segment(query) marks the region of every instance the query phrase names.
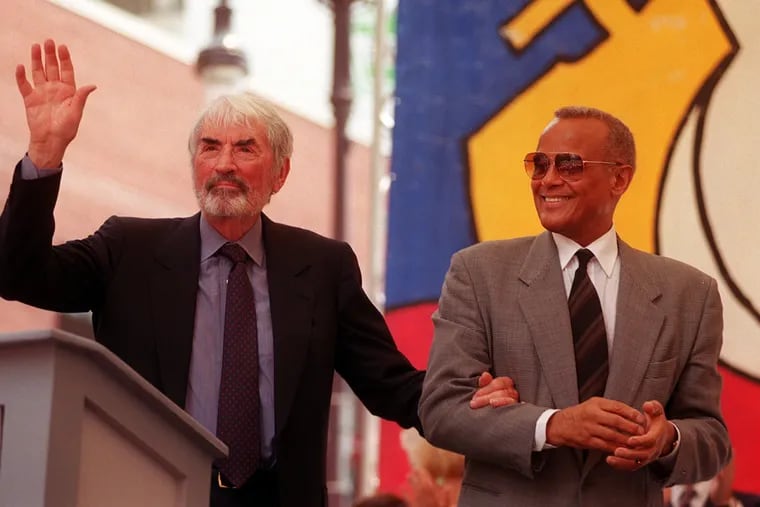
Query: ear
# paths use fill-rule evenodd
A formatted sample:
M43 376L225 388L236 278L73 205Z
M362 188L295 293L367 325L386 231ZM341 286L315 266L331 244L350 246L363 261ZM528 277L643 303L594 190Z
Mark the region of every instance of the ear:
M284 159L279 175L275 179L272 190L272 194L278 192L283 186L286 180L290 170L290 158L286 158Z
M612 169L611 174L611 186L610 186L612 194L618 197L622 196L629 186L632 180L635 170L631 165L622 165Z

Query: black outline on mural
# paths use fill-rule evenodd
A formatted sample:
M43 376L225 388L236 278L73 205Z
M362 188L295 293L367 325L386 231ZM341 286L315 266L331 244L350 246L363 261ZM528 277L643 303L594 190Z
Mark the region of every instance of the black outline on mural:
M689 103L674 134L666 157L655 200L655 217L652 229L654 252L660 254L660 216L662 204L664 184L666 180L676 141L680 135L693 109L698 113L696 136L694 147L694 176L697 199L697 209L705 236L721 275L737 300L760 322L760 314L754 307L751 302L741 291L729 273L716 241L705 205L700 181L700 148L704 132L705 117L712 93L723 75L740 50L739 42L715 0L708 0L708 4L713 14L729 40L732 50L726 57L719 62ZM506 106L515 101L547 73L558 63L577 61L593 53L610 34L589 9L582 0L563 9L556 19L575 6L581 6L596 24L601 35L592 49L579 58L570 58L559 56L546 66L536 79L517 92L510 100L506 101L477 128L464 137L460 143L463 168L464 189L472 204L472 190L471 183L472 171L469 161L467 146L469 139L495 118ZM760 382L760 378L733 366L721 359L720 363L728 369L754 382ZM481 240L472 208L470 207L470 219L475 243ZM518 56L524 52L517 49L503 38L507 50ZM502 27L519 15L519 10L515 15L505 20L498 26ZM632 8L640 13L651 2L646 2L641 9ZM537 33L537 37L552 25L548 25L544 29Z
M505 107L516 100L560 62L576 62L586 57L598 48L610 35L608 30L600 23L598 19L582 0L569 5L558 14L554 19L558 19L570 9L578 6L584 9L590 20L592 20L599 32L599 36L590 50L579 57L573 58L560 55L540 70L535 80L516 92L511 99L503 102L477 127L470 132L464 135L460 141L460 156L462 160L462 168L463 188L469 204L468 210L471 229L472 233L470 238L473 244L481 241L472 205L473 199L471 182L472 178L472 169L469 163L468 151L467 146L470 139L493 120ZM505 39L501 37L506 50L519 57L523 52L518 50ZM499 31L508 23L522 12L524 7L512 16L505 18L499 25ZM536 38L550 28L551 22L536 34Z
M703 188L701 181L702 165L701 151L703 143L706 118L712 96L722 77L741 49L739 42L715 0L708 0L713 13L729 40L732 50L726 57L719 62L696 94L688 109L684 113L681 123L676 131L667 156L659 187L655 212L654 251L660 254L660 219L664 187L676 142L689 118L689 114L693 109L697 114L696 125L692 156L693 163L692 174L695 183L696 205L700 223L711 253L723 280L739 304L744 308L760 323L760 314L749 299L741 290L730 273L714 234L705 203ZM733 373L755 383L760 383L760 377L745 371L721 359L720 364Z
M696 111L698 115L693 150L693 173L699 218L707 241L714 259L725 282L738 302L751 313L756 320L760 323L760 313L754 307L748 297L744 295L730 274L716 241L705 205L701 182L701 149L707 112L713 92L723 75L736 57L741 48L739 42L715 0L708 0L709 7L728 38L731 45L732 51L718 63L689 103L675 132L666 157L656 196L654 225L652 229L654 252L660 254L660 217L665 183L675 147L675 142L680 136L692 110ZM557 57L541 71L536 79L514 94L512 98L504 102L476 128L462 138L460 142L460 154L462 161L463 190L472 204L472 188L471 184L472 170L469 161L467 146L469 139L495 118L508 105L516 100L545 75L559 62L572 62L585 58L599 47L610 35L582 0L563 9L555 20L574 6L580 6L585 9L590 19L595 22L600 34L593 48L578 58ZM415 301L409 301L386 308L386 312L427 304L437 304L437 299L420 299ZM733 373L755 383L760 382L760 378L742 370L721 359L720 364ZM469 207L469 217L472 233L469 239L474 243L479 242L480 238L472 206ZM510 44L506 39L502 39L507 50L518 56L524 53ZM502 28L522 11L518 11L515 15L506 19L498 25ZM551 26L550 24L536 34L536 38ZM640 12L650 4L649 0L641 9L633 9Z
M555 16L553 20L558 20L567 14L568 11L574 8L580 8L584 10L589 18L594 21L598 30L604 35L597 44L604 40L609 36L609 32L598 21L594 14L582 0L570 3ZM501 32L507 24L520 15L530 3L529 1L513 15L507 18L499 24L499 32ZM522 56L524 51L515 47L510 41L503 37L500 37L509 52L517 56ZM585 57L588 53L578 58L558 58L550 65L553 66L559 62L574 62ZM549 23L541 30L535 33L534 39L539 37L542 34L553 24ZM531 44L527 44L526 48ZM515 97L519 96L518 93Z
M741 289L734 276L730 273L720 247L713 232L714 228L710 221L709 214L706 206L702 180L702 149L707 113L713 96L708 96L699 109L693 155L694 164L693 173L699 217L714 260L724 282L738 303L760 324L760 313L749 298ZM754 375L739 368L721 359L721 364L727 367L732 371L755 382L760 382L760 376ZM721 75L723 74L741 49L736 40L735 51L720 70ZM717 80L713 86L717 86ZM734 33L730 32L733 38Z

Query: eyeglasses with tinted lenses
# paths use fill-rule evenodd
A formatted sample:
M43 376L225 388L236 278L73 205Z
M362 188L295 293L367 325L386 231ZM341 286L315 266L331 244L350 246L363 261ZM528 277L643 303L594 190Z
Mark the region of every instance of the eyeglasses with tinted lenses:
M550 154L539 152L531 152L526 155L524 159L524 164L525 170L529 177L534 180L540 180L544 178L553 164L560 178L566 181L579 181L582 177L584 166L589 163L619 166L624 165L619 162L584 160L579 154L562 152Z

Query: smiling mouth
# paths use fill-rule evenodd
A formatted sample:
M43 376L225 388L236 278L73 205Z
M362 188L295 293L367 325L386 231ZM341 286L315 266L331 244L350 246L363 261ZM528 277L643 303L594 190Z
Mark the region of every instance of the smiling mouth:
M570 197L558 196L542 196L542 198L545 202L549 203L562 202L566 201L570 199Z

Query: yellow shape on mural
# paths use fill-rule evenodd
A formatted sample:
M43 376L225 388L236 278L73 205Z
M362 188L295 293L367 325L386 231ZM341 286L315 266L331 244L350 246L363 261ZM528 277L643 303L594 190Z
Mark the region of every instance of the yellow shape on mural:
M684 121L695 95L720 62L731 52L730 42L707 0L651 0L641 12L636 12L623 0L586 0L586 5L598 21L609 33L609 37L578 62L557 64L540 79L512 101L467 141L472 209L479 241L536 234L543 229L537 219L527 178L521 165L524 154L535 149L539 136L557 108L566 105L588 105L611 112L628 124L637 140L637 170L631 186L619 204L615 219L616 229L633 246L648 251L654 251L656 212L662 178L668 155L680 124ZM543 16L534 16L536 26L532 29L519 15L511 23L521 23L520 36L539 31L547 23Z
M517 17L507 24L501 32L517 50L522 50L530 43L534 36L555 18L560 15L563 10L572 4L575 0L535 0L527 5L520 13Z

